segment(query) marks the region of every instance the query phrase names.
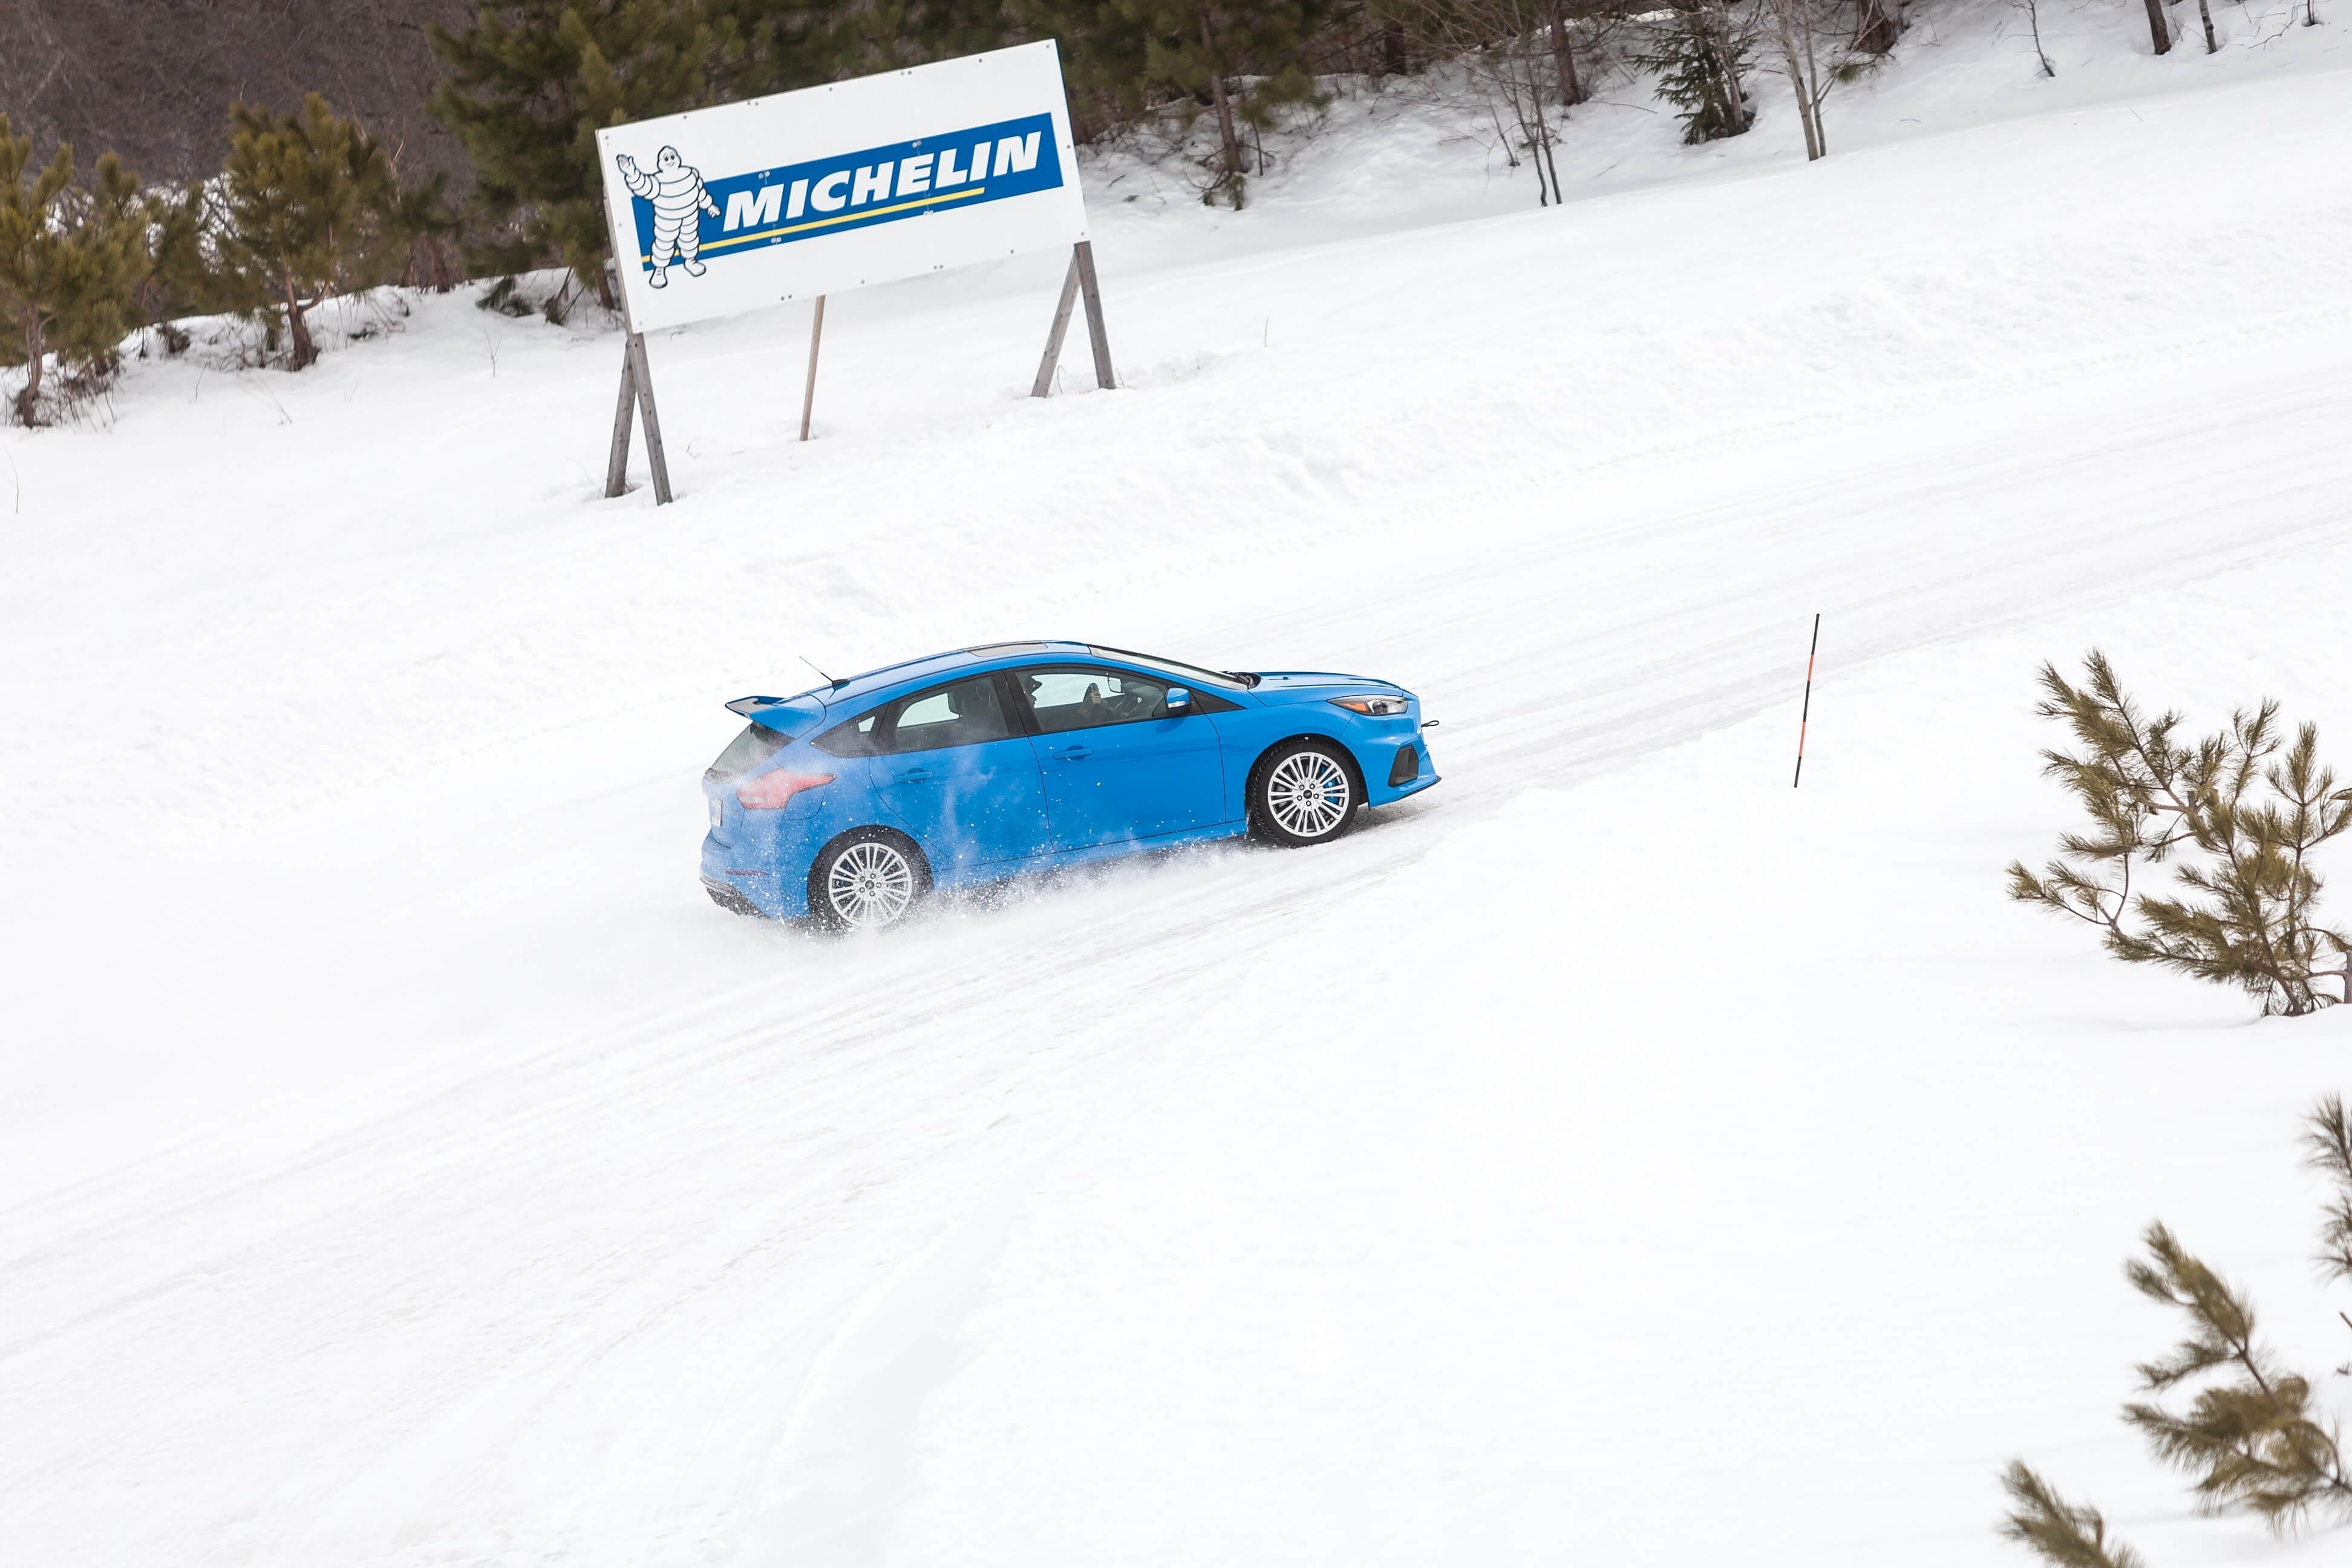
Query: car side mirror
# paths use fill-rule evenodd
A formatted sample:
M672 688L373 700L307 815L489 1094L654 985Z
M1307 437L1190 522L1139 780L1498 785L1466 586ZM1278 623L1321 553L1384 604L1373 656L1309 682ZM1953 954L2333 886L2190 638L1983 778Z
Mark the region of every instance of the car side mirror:
M1166 691L1165 705L1170 716L1179 716L1191 710L1192 700L1189 689L1182 687L1171 687Z

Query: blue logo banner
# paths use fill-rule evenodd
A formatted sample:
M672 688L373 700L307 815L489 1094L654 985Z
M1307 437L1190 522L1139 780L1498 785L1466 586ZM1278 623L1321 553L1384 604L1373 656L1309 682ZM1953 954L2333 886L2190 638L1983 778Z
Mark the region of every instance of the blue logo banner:
M761 248L1060 187L1065 182L1051 114L1038 114L940 135L743 174L709 179L692 163L689 147L665 148L651 169L623 160L622 173L632 195L640 263L658 285L673 263L698 274L704 259L715 260Z

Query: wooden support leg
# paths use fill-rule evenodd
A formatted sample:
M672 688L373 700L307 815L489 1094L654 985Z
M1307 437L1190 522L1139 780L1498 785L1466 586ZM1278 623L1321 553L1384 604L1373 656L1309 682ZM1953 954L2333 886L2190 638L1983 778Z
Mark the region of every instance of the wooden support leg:
M1060 296L1039 370L1033 389L1033 395L1041 398L1049 395L1053 377L1080 287L1080 264L1077 252L1085 247L1081 246L1076 248Z
M639 333L630 336L628 350L632 374L644 426L657 504L668 504L673 499L643 335Z
M818 296L814 304L803 414L800 429L800 440L804 443L810 438L814 387L816 383L825 305L825 296Z
M625 345L623 374L608 463L604 494L606 498L617 497L625 492L625 473L634 422L635 391L634 378L635 358L633 349Z
M1098 387L1111 390L1116 384L1099 289L1089 241L1079 241L1074 247L1073 268L1080 281L1087 312L1090 342Z

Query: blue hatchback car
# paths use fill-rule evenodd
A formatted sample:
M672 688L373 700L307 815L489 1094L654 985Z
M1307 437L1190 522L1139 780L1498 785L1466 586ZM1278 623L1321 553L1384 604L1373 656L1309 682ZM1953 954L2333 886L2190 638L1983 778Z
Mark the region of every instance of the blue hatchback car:
M746 697L726 705L750 722L703 777L711 824L702 849L702 880L716 902L734 911L865 931L904 919L933 889L974 886L1026 873L1248 833L1289 847L1326 842L1346 832L1359 807L1388 805L1439 782L1423 741L1419 700L1389 682L1336 674L1228 672L1083 643L1031 641L978 647L894 666L788 698Z

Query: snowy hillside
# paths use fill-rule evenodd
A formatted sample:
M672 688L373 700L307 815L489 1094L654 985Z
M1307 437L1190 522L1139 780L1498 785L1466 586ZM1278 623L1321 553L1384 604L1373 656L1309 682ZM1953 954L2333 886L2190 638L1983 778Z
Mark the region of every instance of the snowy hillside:
M2000 867L2047 851L2066 807L2036 771L2032 670L2100 645L2145 696L2208 723L2268 692L2351 757L2352 47L2249 5L2213 59L2106 49L2039 80L2005 6L1965 11L1830 105L1833 156L1808 167L1784 113L1739 142L1688 150L1629 91L1562 151L1563 209L1408 102L1345 100L1237 216L1113 158L1091 188L1120 391L1024 399L1062 263L1048 257L834 300L812 444L791 443L807 338L796 310L711 324L651 344L679 502L598 497L619 340L434 298L299 376L142 363L99 425L5 434L0 542L0 1560L50 1565L800 1564L2024 1563L1993 1536L1999 1465L2023 1453L2163 1567L2341 1561L2347 1537L2200 1519L2113 1414L2171 1329L2117 1277L2141 1224L2158 1214L2253 1294L2289 1360L2332 1368L2348 1348L2307 1263L2315 1197L2291 1140L2314 1095L2351 1086L2352 1013L2257 1024L2240 997L2120 965L2002 898ZM737 726L721 701L941 647L1029 635L1072 636L1240 668L1364 670L1423 693L1444 784L1318 852L1222 848L1041 885L864 943L729 918L697 886L700 771ZM1803 789L1788 787L1808 630L1824 617ZM2133 25L2116 6L2043 17L2062 44Z

